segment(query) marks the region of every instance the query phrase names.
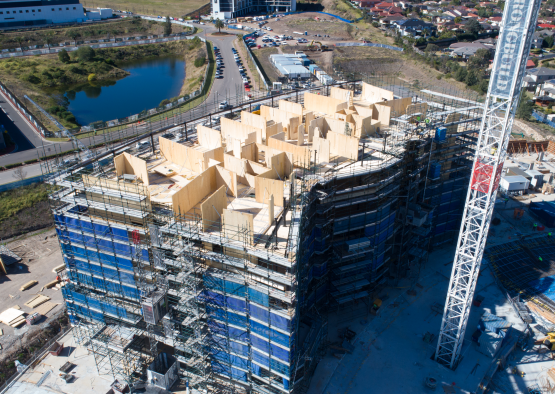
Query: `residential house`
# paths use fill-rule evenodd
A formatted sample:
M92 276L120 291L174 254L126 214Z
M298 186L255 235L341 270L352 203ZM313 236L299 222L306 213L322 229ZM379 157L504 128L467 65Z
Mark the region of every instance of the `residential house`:
M401 8L404 10L411 10L413 7L413 3L408 1L402 0L404 1L399 1L394 3L395 5L396 6Z
M535 32L532 39L531 46L533 48L542 48L543 43L544 39L543 39L542 35L539 34L539 32Z
M395 22L401 21L406 19L405 17L401 15L396 15L398 16L389 16L382 18L379 22L381 25L386 26L394 25L397 23Z
M551 24L540 24L537 26L543 29L555 29L555 25Z
M350 2L354 3L353 4L360 8L372 8L376 6L378 4L382 2L381 0L354 0Z
M428 30L428 34L432 34L436 30L437 30L436 26L431 23L425 22L419 19L412 18L404 21L397 21L397 27L398 31L404 36L411 36L413 37L417 35L423 35L425 30Z
M488 19L492 26L500 26L502 19L502 17L500 16L493 16Z
M555 18L551 17L545 17L539 16L538 19L538 23L541 24L555 24Z
M468 60L471 56L475 55L479 48L477 47L461 47L453 50L450 55L451 57L464 60Z
M442 14L432 17L432 22L436 24L443 23L456 20L455 19L455 17L445 14Z
M451 52L450 56L452 57L466 60L472 56L480 49L486 49L493 53L495 48L490 46L479 42L457 42L459 43L454 43L449 46L449 49Z
M487 38L483 39L479 39L472 42L474 43L478 43L483 45L494 50L495 50L497 40L493 38Z
M526 71L526 75L523 80L523 87L530 91L535 91L537 87L547 81L555 78L555 69L553 69L542 67L538 67Z
M436 24L437 31L441 33L445 31L451 30L455 30L457 29L457 25L452 21L447 21L449 22L437 23Z
M481 27L484 33L498 33L500 28L498 25L492 25L488 23L480 23L480 27Z
M546 97L546 96L550 98L555 99L555 79L545 81L543 84L537 86L535 93L536 96L542 97Z

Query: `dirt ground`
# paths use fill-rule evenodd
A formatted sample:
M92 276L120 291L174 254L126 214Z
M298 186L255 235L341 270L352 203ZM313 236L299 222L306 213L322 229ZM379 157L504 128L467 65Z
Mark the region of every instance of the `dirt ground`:
M50 297L50 302L59 304L33 326L23 325L15 329L4 324L0 324L3 334L0 338L2 349L0 356L0 363L14 350L25 344L47 327L52 321L62 314L65 308L61 291L54 288L40 291L43 286L57 277L52 271L54 267L61 265L63 261L55 230L53 228L48 230L6 241L8 248L23 259L19 262L7 267L8 275L0 275L0 301L2 305L1 312L17 305L27 314L33 313L32 309L24 305L35 295L40 294ZM20 287L31 280L36 280L40 283L25 291L20 291Z

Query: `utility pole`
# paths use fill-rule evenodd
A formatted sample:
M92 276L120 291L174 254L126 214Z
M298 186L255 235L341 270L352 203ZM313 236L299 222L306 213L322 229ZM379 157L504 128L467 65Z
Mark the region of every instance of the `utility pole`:
M464 212L440 330L435 356L436 361L452 369L458 365L480 267L504 162L513 122L518 104L526 63L537 21L541 0L506 0L504 12L484 110Z

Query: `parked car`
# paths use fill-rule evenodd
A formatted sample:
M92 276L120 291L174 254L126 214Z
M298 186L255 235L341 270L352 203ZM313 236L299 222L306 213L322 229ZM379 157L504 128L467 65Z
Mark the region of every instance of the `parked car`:
M219 108L220 110L224 110L231 107L231 105L226 101L224 101L219 104Z
M141 141L137 142L136 147L137 150L142 150L148 148L151 144L151 142L147 140L143 140L145 141Z

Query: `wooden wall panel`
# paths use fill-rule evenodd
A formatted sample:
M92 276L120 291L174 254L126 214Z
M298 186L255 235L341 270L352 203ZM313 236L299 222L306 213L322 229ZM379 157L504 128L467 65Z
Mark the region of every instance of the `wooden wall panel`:
M160 153L169 161L181 167L184 167L200 174L204 169L205 158L203 153L194 149L178 143L169 140L159 136Z
M390 107L395 116L400 116L406 114L406 110L408 106L412 104L412 100L411 96L406 98L396 99L388 101L383 101L376 104L385 105L386 105Z
M291 144L287 142L278 140L272 137L268 140L269 142L268 146L275 149L286 152L292 153L293 164L301 167L310 165L310 150L306 147L301 147Z
M245 241L244 237L246 236L248 244L252 245L254 241L254 216L251 214L232 210L224 209L222 218L223 222L223 231L225 236L230 239L241 242Z
M228 202L224 185L217 190L202 203L200 207L202 220L203 231L216 230L220 229L218 223L221 223L221 215L223 215L223 210L227 208Z
M247 145L241 147L241 158L247 160L256 161L256 143L254 142Z
M249 134L253 133L257 133L257 142L261 142L262 138L262 129L239 122L227 118L221 117L221 133L226 142L229 138L238 139L243 142L249 138Z
M337 111L348 108L348 102L340 99L337 99L307 92L305 92L304 97L304 106L307 111L312 111L316 113L324 113L333 116Z
M376 103L381 102L385 100L393 100L394 96L393 92L389 91L390 90L382 89L377 87L363 82L362 87L362 99L371 103Z
M272 160L273 156L278 155L284 154L283 175L287 176L291 173L293 166L292 167L293 160L293 156L291 152L286 152L263 145L257 143L257 149L259 153L264 152L266 166L269 168L272 168Z
M335 87L331 87L330 92L330 97L336 99L340 100L343 102L349 102L352 98L352 91L340 88Z
M278 104L278 108L281 110L294 114L296 114L302 117L303 115L303 106L300 104L284 100L279 100Z
M198 140L200 145L209 148L217 148L222 147L222 137L220 131L209 128L201 125L197 125L197 132Z
M316 138L315 136L313 143L313 150L317 151L316 157L318 163L330 163L330 141L324 138Z
M274 203L275 205L283 207L284 187L284 182L277 179L272 179L264 177L265 173L255 178L255 193L256 201L262 203L266 203L270 196L273 195L274 197ZM276 173L272 169L272 172L268 172L268 176Z
M357 138L339 134L329 131L326 138L329 142L330 146L330 153L336 155L345 157L355 161L358 160L358 147L359 141Z
M216 179L216 188L225 187L228 194L232 196L237 197L238 188L237 184L238 184L237 174L234 172L226 169L220 166L216 166L215 169L216 169L215 173Z
M146 162L142 159L132 155L126 152L114 157L114 162L116 170L116 174L118 177L124 174L134 175L143 182L144 185L149 186L149 179L147 166Z
M384 105L378 104L374 104L374 110L373 114L372 119L377 120L379 121L381 125L388 126L390 125L391 109L391 107Z
M185 214L204 198L215 190L216 182L216 178L214 175L215 167L210 167L199 175L184 187L172 196L172 203L174 212L177 213Z
M422 120L421 118L422 122L426 116L428 105L427 103L420 103L418 104L413 104L408 106L406 112L407 115L410 115L421 114Z

